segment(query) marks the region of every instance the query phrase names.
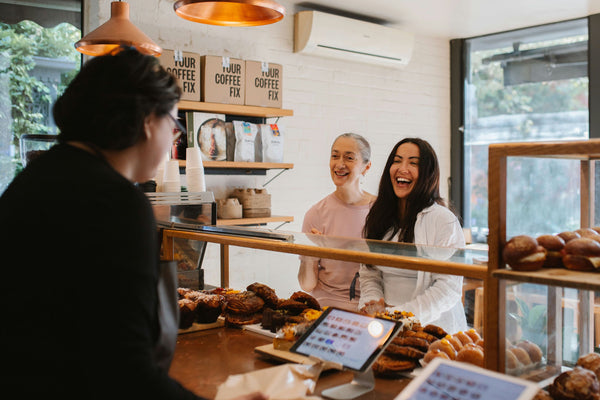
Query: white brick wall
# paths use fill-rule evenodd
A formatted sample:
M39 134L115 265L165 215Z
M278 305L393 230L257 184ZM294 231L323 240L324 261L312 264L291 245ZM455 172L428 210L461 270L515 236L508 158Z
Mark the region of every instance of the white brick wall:
M441 168L442 196L447 197L447 181L450 165L449 42L445 39L417 36L412 59L405 69L396 69L297 54L293 53L293 26L295 9L286 1L279 1L287 9L287 16L276 24L259 27L222 27L199 24L178 18L172 8L173 1L128 0L132 22L164 48L278 63L283 65L283 108L294 110L294 116L282 118L278 121L284 129L285 139L284 161L294 163L294 169L285 172L266 187L272 197L272 215L293 215L295 222L282 226L283 230L300 231L305 210L333 190L328 171L329 150L333 139L339 134L350 131L364 135L371 142L373 167L367 175L365 188L375 194L382 168L393 145L403 137L417 136L428 140L437 151ZM242 248L230 247L230 286L239 290L254 281L260 281L275 287L279 295L284 297L299 289L296 278L298 261L297 256ZM267 177L207 176L207 187L220 198L232 187L259 187L278 171L268 171ZM206 282L216 284L219 280L219 245L210 244L205 258ZM108 19L110 14L110 0L102 0L90 7L89 26L94 28Z

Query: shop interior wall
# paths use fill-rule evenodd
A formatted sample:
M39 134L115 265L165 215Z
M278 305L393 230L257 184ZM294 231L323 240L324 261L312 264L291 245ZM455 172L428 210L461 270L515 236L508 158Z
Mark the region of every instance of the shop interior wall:
M438 153L441 170L441 190L444 197L448 195L447 179L450 172L450 60L448 39L416 35L413 54L409 65L401 69L311 56L293 53L294 6L283 0L279 1L287 10L287 16L279 23L258 27L223 27L200 24L181 19L174 13L171 0L128 0L132 22L165 49L178 49L205 55L220 55L249 60L265 61L283 64L283 108L295 111L293 117L282 117L278 121L285 135L284 162L293 163L294 168L285 172L265 186L272 197L272 215L292 215L295 221L278 228L287 231L300 231L304 214L310 206L334 190L329 171L329 151L334 138L345 131L364 135L372 144L372 168L368 173L363 187L376 195L380 176L388 154L396 142L407 136L417 136L429 141ZM283 298L300 289L297 282L298 256L233 247L230 251L230 286L238 290L255 281L272 285ZM274 170L261 177L209 175L206 179L207 188L223 199L235 187L260 187L279 171ZM87 33L110 17L110 0L86 1L84 24ZM219 245L209 244L204 262L207 283L217 285L219 281ZM266 227L275 228L280 224L272 224Z

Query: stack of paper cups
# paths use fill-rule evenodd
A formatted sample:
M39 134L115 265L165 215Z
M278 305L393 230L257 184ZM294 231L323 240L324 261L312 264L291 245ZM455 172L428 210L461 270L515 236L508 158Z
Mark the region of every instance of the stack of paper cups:
M206 191L206 187L204 173L204 168L202 162L201 155L198 147L188 147L186 151L186 175L188 192L202 192Z
M168 152L160 163L157 169L156 175L154 179L157 185L156 190L157 192L161 192L164 191L163 186L163 182L165 173L166 163L168 162L169 158Z
M179 172L179 163L176 159L174 160L169 160L166 164L162 185L165 192L181 192L181 180Z

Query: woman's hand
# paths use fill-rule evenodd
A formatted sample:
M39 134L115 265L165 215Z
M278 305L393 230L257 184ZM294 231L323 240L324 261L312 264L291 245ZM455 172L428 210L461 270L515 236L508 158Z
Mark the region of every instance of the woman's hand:
M364 306L360 309L360 312L369 315L374 315L378 312L383 312L386 310L386 306L385 302L383 298L378 299L380 300L373 300L366 302Z

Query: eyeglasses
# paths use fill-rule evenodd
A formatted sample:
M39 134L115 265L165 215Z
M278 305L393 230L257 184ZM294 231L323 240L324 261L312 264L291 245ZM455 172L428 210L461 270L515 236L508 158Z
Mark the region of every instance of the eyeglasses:
M178 119L174 117L170 114L167 114L172 120L175 124L175 126L173 129L173 141L175 142L182 134L187 135L187 132L185 127L180 123Z

